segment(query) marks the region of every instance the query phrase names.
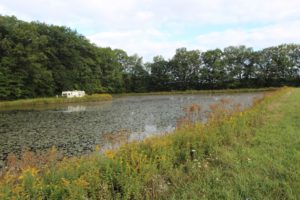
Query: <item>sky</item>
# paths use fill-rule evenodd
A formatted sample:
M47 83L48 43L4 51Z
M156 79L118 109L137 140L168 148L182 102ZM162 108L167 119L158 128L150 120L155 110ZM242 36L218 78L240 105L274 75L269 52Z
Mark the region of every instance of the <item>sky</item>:
M85 36L93 43L102 47L120 48L127 51L129 55L136 53L144 58L144 61L151 61L154 56L161 55L168 59L173 56L177 48L185 47L190 50L197 49L204 51L209 49L222 48L232 45L244 45L258 49L285 43L300 43L300 0L50 0L0 0L0 15L13 15L24 21L38 21L50 24L67 26Z

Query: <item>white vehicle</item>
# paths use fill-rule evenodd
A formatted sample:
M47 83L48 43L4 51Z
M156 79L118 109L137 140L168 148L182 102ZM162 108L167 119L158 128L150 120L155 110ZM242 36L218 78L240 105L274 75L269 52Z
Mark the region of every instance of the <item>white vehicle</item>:
M74 90L76 91L63 91L62 94L63 97L71 98L76 97L81 97L85 96L85 91L80 91Z

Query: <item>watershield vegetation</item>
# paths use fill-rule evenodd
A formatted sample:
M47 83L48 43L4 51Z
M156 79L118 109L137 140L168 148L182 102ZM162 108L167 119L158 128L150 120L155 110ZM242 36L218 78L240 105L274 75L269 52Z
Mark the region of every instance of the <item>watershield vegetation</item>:
M223 50L217 49L204 52L193 50L189 51L185 48L177 49L175 54L171 59L167 60L160 56L154 57L151 63L143 63L142 58L136 55L129 56L124 50L98 47L88 41L85 37L66 27L52 25L36 22L27 23L12 17L0 16L0 100L6 100L54 96L68 90L85 90L88 94L101 93L142 92L154 91L216 89L238 88L245 87L250 88L289 85L297 85L299 81L300 53L300 46L296 44L281 45L257 51L245 46L228 47Z
M153 137L141 142L134 142L123 146L119 149L114 151L107 151L103 154L98 153L99 147L94 154L77 158L58 158L56 150L52 149L44 159L36 158L31 152L23 155L24 159L18 161L13 155L9 160L9 165L0 180L0 199L169 199L191 199L195 198L220 199L296 199L299 194L299 155L299 136L296 130L300 127L296 117L300 111L297 101L300 97L299 89L284 88L277 91L269 93L262 99L255 100L252 107L244 111L240 111L238 106L231 106L231 109L226 109L230 103L224 100L217 104L211 105L212 112L207 123L191 123L194 116L201 110L201 106L194 105L187 109L187 114L182 120L181 124L174 133L161 137Z

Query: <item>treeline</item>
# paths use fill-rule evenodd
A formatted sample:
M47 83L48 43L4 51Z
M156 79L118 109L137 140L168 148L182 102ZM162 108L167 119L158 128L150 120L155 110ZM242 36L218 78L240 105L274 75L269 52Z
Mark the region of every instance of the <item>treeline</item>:
M85 37L66 27L52 25L36 22L28 23L17 19L13 17L0 16L0 99L12 99L51 96L58 94L65 90L84 90L88 93L101 93L106 92L113 93L139 90L145 87L144 78L147 74L143 68L142 59L136 55L132 56L128 56L126 52L118 49L102 48L90 43Z
M193 50L189 51L185 48L177 49L173 58L167 61L159 56L154 58L152 63L146 64L150 72L150 79L151 83L149 89L152 90L172 90L177 89L181 90L192 89L220 89L248 87L267 87L289 85L299 85L300 71L300 45L292 44L285 44L274 47L267 48L259 51L255 51L251 48L244 46L231 46L226 48L222 51L221 49L210 50L205 52L201 52L197 50Z
M248 87L263 87L287 85L295 85L299 84L300 52L300 45L290 44L267 48L260 51L255 51L251 48L243 46L225 48L224 50L218 49L202 52L195 50L189 51L184 48L177 49L173 58L166 60L160 56L155 57L151 63L143 63L142 58L137 55L129 56L124 50L97 47L75 31L63 26L48 25L40 22L24 22L14 17L0 16L0 99L4 100L50 96L58 94L65 90L84 90L88 93L103 93L140 92L197 89L214 89Z

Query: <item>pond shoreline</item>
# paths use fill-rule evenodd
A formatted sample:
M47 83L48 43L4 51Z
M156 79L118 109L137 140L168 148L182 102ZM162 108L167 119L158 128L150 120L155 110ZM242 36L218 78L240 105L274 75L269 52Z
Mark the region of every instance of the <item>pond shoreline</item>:
M161 91L155 92L127 93L112 94L113 98L115 98L127 96L139 96L150 95L148 96L155 95L172 95L191 94L224 94L241 93L245 93L262 92L275 91L279 89L280 88L274 87L269 87L267 88L248 88L232 89L204 90L187 90L179 91L181 90L171 91Z
M129 96L160 95L169 95L192 94L206 94L239 93L261 92L274 91L279 88L270 87L268 88L248 88L232 89L210 90L196 90L174 91L148 92L136 93L129 93L107 94L108 93L100 94L96 94L88 95L84 97L76 98L47 97L43 98L21 99L9 101L0 101L0 110L28 109L34 108L37 106L41 106L65 104L70 104L90 102L110 101L114 98Z
M67 98L57 97L59 98L54 97L40 98L28 99L24 99L9 101L0 101L0 111L2 110L27 109L35 108L37 106L59 105L62 104L72 104L77 103L92 102L109 101L113 99L112 95L108 94L95 94L91 95L88 95L84 97Z

